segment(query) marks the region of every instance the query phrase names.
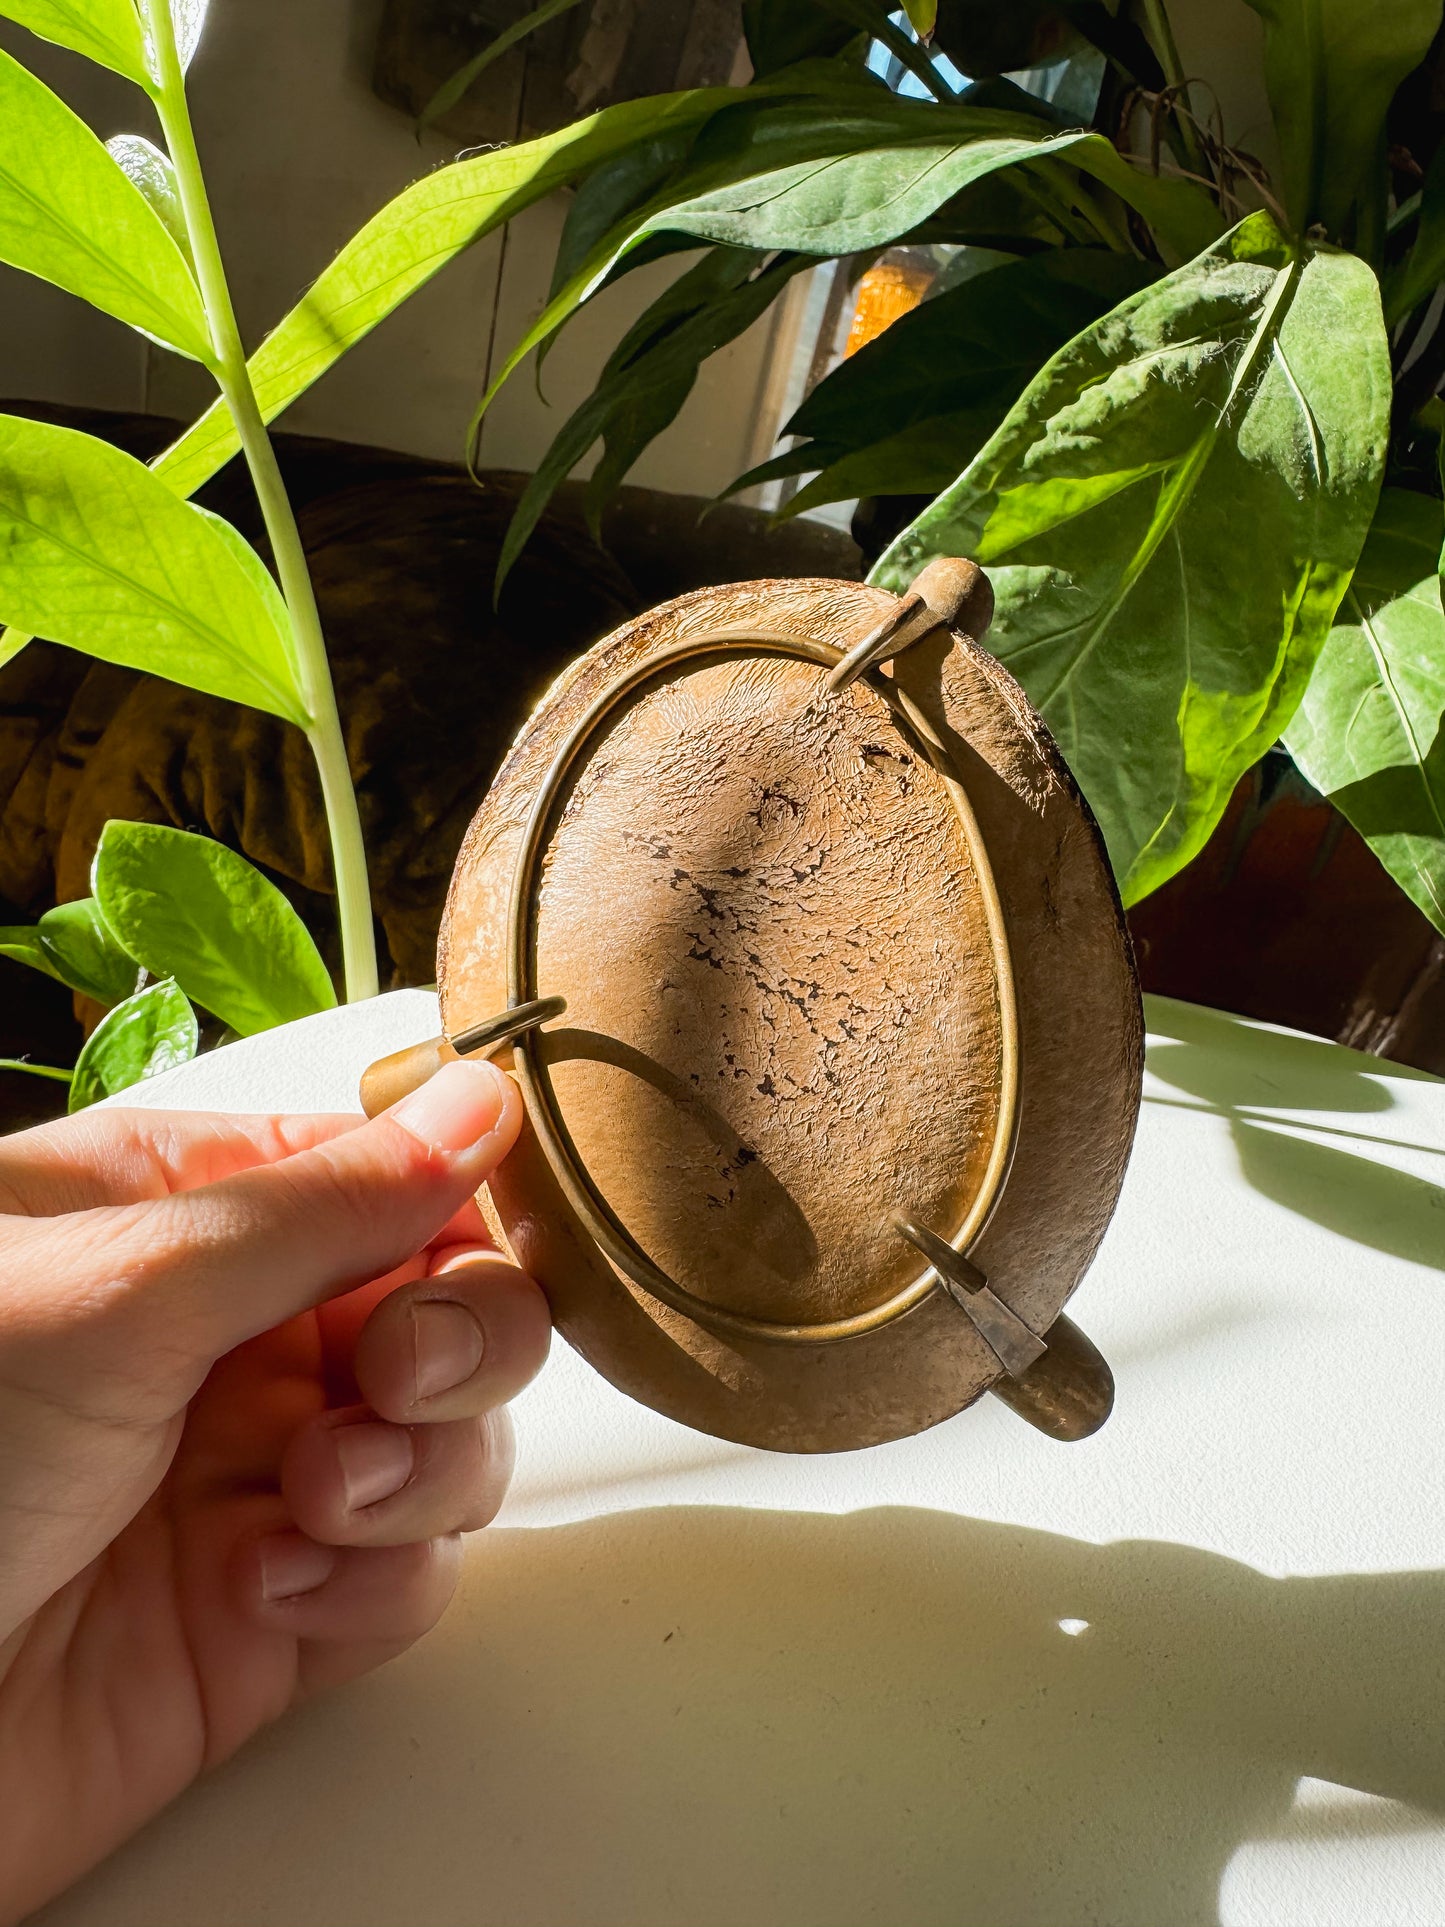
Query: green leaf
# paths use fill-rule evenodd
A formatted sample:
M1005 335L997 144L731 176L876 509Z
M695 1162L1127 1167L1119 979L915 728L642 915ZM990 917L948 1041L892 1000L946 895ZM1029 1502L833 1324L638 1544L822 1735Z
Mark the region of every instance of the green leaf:
M833 371L809 395L780 433L810 438L787 473L818 468L826 473L788 505L789 510L859 494L932 492L951 483L984 444L1037 370L1072 337L1153 278L1158 271L1133 257L1098 250L1068 249L999 265L921 303ZM757 470L734 487L765 479Z
M278 627L278 600L260 587L260 560L243 561L235 531L221 533L215 518L181 501L143 465L118 449L71 429L0 415L0 621L114 662L269 711L305 726L308 717L291 662L289 630Z
M919 131L921 114L932 131L957 126L960 140L975 136L981 123L968 110L898 100L877 86L824 86L816 78L783 76L771 95L764 88L699 90L619 104L539 140L477 156L435 171L399 195L360 231L252 357L248 368L268 422L461 250L537 200L639 143L711 124L739 122L736 134L724 128L714 149L699 141L707 171L700 184L731 178L739 167L756 171L781 150L792 160L805 148L833 151L859 139L860 125L885 138ZM1208 200L1187 184L1136 174L1097 136L1074 134L1067 141L1098 144L1083 151L1129 186L1134 203L1187 253L1218 232L1219 220ZM155 470L178 495L189 495L236 453L240 445L227 407L218 401L155 463ZM649 218L641 214L596 243L568 284L509 359L501 379L568 316L626 248L644 237ZM988 125L1003 120L1036 133L1035 123L990 114ZM652 226L665 227L664 208L651 206Z
M1382 6L1370 0L1248 0L1265 24L1265 76L1282 158L1284 203L1298 233L1320 222L1333 238L1347 236L1355 209L1364 208L1368 223L1383 213L1386 179L1384 164L1386 111L1400 82L1420 63L1441 23L1441 0L1390 0Z
M149 986L110 1011L88 1038L80 1054L72 1076L68 1108L73 1113L195 1057L199 1043L195 1014L176 983L167 980Z
M1037 122L1017 115L898 99L877 89L833 86L810 103L782 102L747 120L721 114L695 144L686 181L674 183L666 203L634 212L602 239L513 347L474 415L473 430L500 388L528 353L546 341L603 283L623 255L654 232L673 230L731 246L826 255L870 251L912 232L943 204L1002 170L1015 168L1053 187L1047 168L1059 157L1113 189L1148 219L1162 242L1182 254L1192 254L1218 236L1221 222L1211 202L1187 182L1166 180L1130 168L1103 137L1077 130L1050 136ZM696 193L684 190L712 176L723 183Z
M448 111L465 95L478 77L497 60L529 35L578 4L578 0L544 0L542 4L515 21L445 81L429 100L418 118L418 130L424 130Z
M1307 777L1356 827L1397 882L1440 930L1445 933L1445 618L1438 567L1445 522L1440 499L1395 489L1383 491L1361 558L1299 709L1285 734L1286 746Z
M738 98L739 90L719 87L620 103L542 139L484 153L431 172L392 200L359 231L249 360L249 371L264 418L270 422L353 346L460 252L544 196L643 139L701 123L721 105ZM177 496L191 495L239 450L239 439L227 405L218 400L155 462L155 472Z
M921 40L926 40L934 30L937 13L937 0L904 0L904 12L910 24Z
M106 151L141 194L161 221L189 263L191 259L190 243L173 165L169 157L145 138L134 134L121 134L109 138L105 144Z
M210 838L163 826L112 820L102 831L93 867L92 886L106 918L128 950L154 974L172 976L189 997L245 1036L335 1005L331 979L306 928L281 892L238 854Z
M834 256L885 246L911 231L952 197L992 171L1017 166L1039 166L1057 155L1112 189L1148 219L1162 241L1182 253L1193 253L1216 237L1220 224L1211 204L1190 185L1131 168L1102 136L1078 130L1047 136L1031 121L983 110L922 109L940 124L940 138L914 145L890 144L812 159L728 185L671 208L657 225L736 246L789 249ZM943 139L944 123L971 115L981 124L973 134ZM1008 123L1008 131L990 131L990 123Z
M43 914L36 926L42 943L55 968L55 974L71 988L103 1004L114 1006L132 994L138 987L140 972L136 959L128 953L107 924L94 897L65 903Z
M1134 296L1067 345L1040 373L966 472L884 554L874 578L899 589L936 553L974 555L992 573L998 609L987 643L1021 681L1055 733L1101 823L1126 900L1137 900L1188 862L1218 821L1239 775L1271 745L1299 702L1359 552L1376 500L1389 424L1390 365L1374 276L1358 258L1324 248L1292 249L1267 215L1253 215L1198 259Z
M69 1084L73 1078L73 1072L62 1067L52 1066L33 1062L27 1059L0 1057L0 1070L26 1073L44 1078Z
M105 922L94 899L88 898L61 905L45 913L35 925L0 928L0 953L54 977L73 990L111 1007L135 992L141 975L137 961L126 953Z
M117 1004L136 990L140 971L135 959L126 953L105 922L94 899L88 898L61 905L45 913L35 925L0 929L0 952L54 977L72 989L106 1005Z
M54 283L182 354L209 364L212 358L201 296L185 257L156 213L83 121L19 63L0 52L0 260Z
M46 40L80 53L146 88L150 82L144 41L133 0L0 0L0 16L13 20Z
M868 496L937 494L948 488L996 430L1008 404L1002 399L997 406L985 405L930 418L829 462L777 511L777 520L787 520L825 504Z
M601 541L601 516L628 472L647 445L672 422L690 394L702 358L713 350L703 344L718 337L716 329L698 334L699 356L686 355L644 386L631 382L629 403L609 409L602 431L603 451L588 481L583 507L595 540ZM626 332L605 363L594 390L612 392L629 369L636 371L640 362L687 321L716 310L762 266L763 256L745 250L713 249L675 280ZM739 314L737 331L746 326L753 307L747 303ZM785 276L773 285L781 289Z
M554 259L549 300L559 293L587 262L596 246L630 213L648 204L669 180L680 174L696 135L696 126L690 126L638 141L590 173L578 186L566 216Z
M590 508L595 521L605 492L617 485L641 446L672 419L692 388L701 360L741 333L767 309L789 277L811 264L802 258L784 259L735 288L727 285L728 276L737 272L737 259L719 255L699 264L656 305L679 301L680 291L719 290L714 298L701 298L679 322L654 340L647 317L631 332L634 344L648 343L624 361L621 348L616 352L593 391L562 427L529 481L508 528L497 570L498 591L554 489L601 435L611 436L601 484L591 492Z
M32 925L0 926L0 954L56 979L59 975L40 938L37 926Z

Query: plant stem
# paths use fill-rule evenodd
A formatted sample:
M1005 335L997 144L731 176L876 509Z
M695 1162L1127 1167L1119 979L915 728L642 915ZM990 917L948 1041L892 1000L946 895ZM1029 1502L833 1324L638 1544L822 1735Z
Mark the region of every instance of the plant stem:
M1185 108L1189 107L1184 71L1164 0L1142 0L1151 40L1164 72L1168 88L1176 91ZM1191 119L1187 113L1172 116L1179 133L1188 165L1202 176L1206 171L1206 159Z
M378 985L374 932L362 831L313 587L295 519L251 381L223 265L188 108L168 0L140 0L159 71L153 95L172 163L215 355L214 373L233 418L258 498L290 620L297 673L309 721L306 730L319 775L331 845L346 996L350 1002L376 995Z
M74 1073L69 1069L32 1062L26 1059L0 1058L0 1070L21 1072L68 1084L72 1082Z

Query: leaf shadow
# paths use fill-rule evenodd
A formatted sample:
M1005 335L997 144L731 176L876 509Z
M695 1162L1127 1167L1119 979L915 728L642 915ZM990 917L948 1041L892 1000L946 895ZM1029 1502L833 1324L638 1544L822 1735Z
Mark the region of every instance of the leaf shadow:
M1257 1191L1336 1234L1394 1256L1445 1271L1445 1187L1380 1161L1235 1118L1230 1121L1242 1173Z
M1318 1040L1249 1024L1248 1055L1237 1048L1242 1019L1151 997L1147 1067L1153 1077L1186 1095L1181 1100L1147 1093L1144 1103L1202 1111L1228 1122L1245 1179L1261 1195L1347 1240L1445 1271L1445 1186L1387 1162L1393 1148L1445 1157L1445 1146L1352 1129L1348 1120L1395 1107L1394 1082L1437 1081L1422 1073ZM1341 1147L1338 1138L1369 1148L1369 1153Z

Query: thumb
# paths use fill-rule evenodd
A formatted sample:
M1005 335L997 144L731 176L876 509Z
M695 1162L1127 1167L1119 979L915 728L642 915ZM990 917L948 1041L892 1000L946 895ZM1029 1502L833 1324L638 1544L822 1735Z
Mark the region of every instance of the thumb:
M429 1081L376 1119L306 1150L123 1214L130 1222L108 1245L105 1264L146 1319L161 1318L168 1344L203 1362L313 1306L392 1270L427 1245L513 1147L523 1118L520 1094L510 1078L486 1061L460 1060L444 1065Z

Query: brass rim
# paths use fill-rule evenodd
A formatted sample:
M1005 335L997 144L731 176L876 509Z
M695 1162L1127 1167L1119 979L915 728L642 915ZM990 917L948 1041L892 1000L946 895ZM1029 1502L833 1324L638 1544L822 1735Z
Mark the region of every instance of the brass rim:
M514 1046L514 1063L531 1125L568 1203L608 1259L632 1284L706 1329L741 1338L782 1343L828 1343L872 1333L906 1315L940 1287L932 1269L876 1307L845 1319L804 1326L754 1318L714 1305L678 1284L646 1255L592 1181L564 1119L541 1052L543 1034L532 1028ZM752 624L703 632L648 656L619 675L594 698L559 747L532 802L512 876L507 923L507 999L512 1006L537 999L535 924L540 865L561 791L592 735L623 702L659 674L703 656L749 653L778 654L831 670L847 652L827 643ZM965 1252L982 1231L1001 1194L1013 1149L1017 1117L1019 1053L1013 978L1002 908L991 866L966 792L915 705L886 679L870 673L869 686L881 695L943 781L962 825L983 898L998 997L1001 1055L998 1113L990 1156L978 1191L952 1243Z

